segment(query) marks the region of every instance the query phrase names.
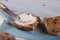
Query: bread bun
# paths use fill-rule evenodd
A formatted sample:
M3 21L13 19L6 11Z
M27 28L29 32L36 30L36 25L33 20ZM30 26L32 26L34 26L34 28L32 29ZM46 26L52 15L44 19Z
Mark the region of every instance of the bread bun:
M20 29L28 31L33 30L38 26L40 20L39 16L33 15L35 14L27 13L21 13L20 15L19 13L20 21L20 22L16 20L12 20L11 23L16 27Z
M15 39L11 34L4 32L0 32L0 40L15 40Z
M48 32L49 33L55 35L56 35L60 34L60 16L55 16L57 17L47 18L45 16L44 21L44 23L46 28Z

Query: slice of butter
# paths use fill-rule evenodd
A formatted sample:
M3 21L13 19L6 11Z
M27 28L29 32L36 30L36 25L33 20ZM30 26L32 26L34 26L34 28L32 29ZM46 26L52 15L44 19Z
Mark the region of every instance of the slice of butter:
M16 23L23 25L27 25L32 24L36 22L36 17L31 14L27 15L29 14L23 13L19 15L20 19L21 22L20 22L16 20L15 19Z

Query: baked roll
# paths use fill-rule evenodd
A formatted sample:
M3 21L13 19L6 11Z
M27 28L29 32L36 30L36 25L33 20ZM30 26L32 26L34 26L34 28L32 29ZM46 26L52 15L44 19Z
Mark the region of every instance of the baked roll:
M19 13L20 21L14 20L11 21L12 24L16 27L23 30L27 31L34 30L38 25L40 21L40 20L39 16L37 16L33 14L29 13L30 14L26 13L21 13L20 15Z
M8 33L4 32L0 32L0 40L15 40L15 38L11 35Z
M59 35L60 33L60 16L55 16L57 17L47 18L45 16L44 21L44 23L46 28L48 32L49 33L53 35Z

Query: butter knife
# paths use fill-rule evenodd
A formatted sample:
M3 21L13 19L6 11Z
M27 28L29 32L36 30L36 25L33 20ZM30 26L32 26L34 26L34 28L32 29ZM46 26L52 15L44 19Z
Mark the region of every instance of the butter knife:
M10 16L13 20L17 20L20 21L20 17L16 14L14 13L9 9L2 3L0 3L0 9L1 9L5 12L7 12L5 13L9 15L9 18Z

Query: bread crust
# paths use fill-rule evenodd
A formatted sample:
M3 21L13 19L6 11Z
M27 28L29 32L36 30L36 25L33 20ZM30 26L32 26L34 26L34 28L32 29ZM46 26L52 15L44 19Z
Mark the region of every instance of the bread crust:
M57 17L50 18L46 18L45 16L44 20L43 18L45 26L48 32L49 33L53 35L58 35L60 32L60 16L55 16Z
M0 40L15 40L15 38L11 35L8 33L4 32L0 32Z
M34 24L30 24L27 26L21 25L16 23L15 20L11 21L11 25L12 24L16 27L23 30L28 31L34 30L38 25L40 20L40 17L33 14L31 15L35 17L36 17L36 22L32 23Z

